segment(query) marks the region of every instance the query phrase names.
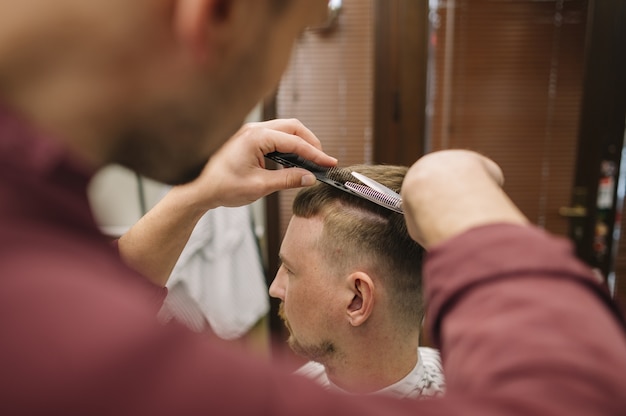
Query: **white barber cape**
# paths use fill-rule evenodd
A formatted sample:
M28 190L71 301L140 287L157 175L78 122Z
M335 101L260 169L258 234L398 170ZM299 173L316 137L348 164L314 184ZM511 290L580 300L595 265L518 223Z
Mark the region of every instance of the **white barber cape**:
M160 316L166 320L175 318L197 332L204 331L208 322L211 331L221 338L230 340L241 337L269 312L268 292L258 246L253 232L250 206L234 208L220 207L207 212L199 221L173 270L167 285L168 293Z
M445 383L439 351L435 349L427 347L418 347L418 362L412 371L402 379L395 383L371 394L377 394L390 396L398 398L418 398L426 396L441 396L445 391ZM351 394L331 382L327 376L325 368L322 364L312 361L310 361L298 369L295 373L309 378L328 389L345 393Z

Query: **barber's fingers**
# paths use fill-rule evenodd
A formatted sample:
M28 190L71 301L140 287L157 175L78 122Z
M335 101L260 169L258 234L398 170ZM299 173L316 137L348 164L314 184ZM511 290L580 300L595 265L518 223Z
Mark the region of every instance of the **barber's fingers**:
M298 168L289 168L274 170L269 170L256 167L254 172L250 171L244 176L229 173L219 177L223 172L218 172L209 183L219 183L214 187L207 187L201 184L203 191L193 191L194 195L202 194L205 198L203 203L208 209L218 206L234 207L248 204L277 191L313 185L317 179L309 171ZM188 188L194 184L187 184Z
M253 127L262 127L290 134L301 138L315 147L321 149L321 143L317 136L300 121L294 118L288 119L277 119L249 124Z
M250 123L243 128L240 134L249 136L256 144L262 155L277 151L285 153L295 153L302 157L322 166L335 166L337 163L337 159L328 155L321 150L321 144L318 138L307 128L302 123L295 119L283 120L282 119L259 123ZM260 160L260 165L264 167L264 162Z
M504 184L504 175L502 170L500 166L492 160L482 155L477 156L480 157L485 169L498 185L502 187Z
M456 179L463 181L468 179L467 172L472 171L483 170L501 187L504 183L504 175L502 170L498 164L489 158L475 151L459 149L452 149L433 152L425 155L415 162L407 175L412 176L415 171L429 173L436 178L443 178Z
M317 182L315 176L305 169L297 168L282 168L275 170L265 170L258 175L261 182L260 186L265 188L265 194L269 194L281 190L299 188L313 185Z
M502 222L524 224L528 221L501 188L504 178L502 171L495 162L475 152L464 150L444 150L426 155L415 163L408 171L403 183L401 191L407 224L410 235L427 249L470 228L491 223Z

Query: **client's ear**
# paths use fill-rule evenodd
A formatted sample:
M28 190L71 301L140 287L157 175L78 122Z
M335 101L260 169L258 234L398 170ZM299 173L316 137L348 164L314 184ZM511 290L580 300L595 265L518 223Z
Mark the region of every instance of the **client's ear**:
M348 277L347 281L349 288L353 293L353 297L346 310L350 324L354 326L360 326L367 320L373 311L374 301L374 291L375 287L371 278L367 273L361 272L354 272Z

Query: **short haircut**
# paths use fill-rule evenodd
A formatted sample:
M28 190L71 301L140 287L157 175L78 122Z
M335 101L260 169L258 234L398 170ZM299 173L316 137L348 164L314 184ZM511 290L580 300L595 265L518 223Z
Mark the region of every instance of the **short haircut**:
M324 229L320 243L323 251L329 260L338 267L350 267L356 265L366 265L374 271L389 293L392 312L397 319L408 330L414 330L421 325L424 307L422 297L421 272L424 249L409 236L403 215L361 198L342 191L324 183L319 183L313 186L299 191L293 203L293 215L304 218L319 217L323 219ZM365 175L398 192L408 168L403 166L389 165L356 165L346 168Z

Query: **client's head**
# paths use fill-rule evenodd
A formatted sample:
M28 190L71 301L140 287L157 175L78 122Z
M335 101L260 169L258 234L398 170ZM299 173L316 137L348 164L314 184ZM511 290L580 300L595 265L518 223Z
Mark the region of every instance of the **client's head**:
M289 343L294 352L320 362L349 353L351 343L366 331L374 331L398 338L406 336L417 338L423 314L421 286L421 270L423 250L408 234L403 215L322 183L299 191L293 203L293 216L288 227L280 250L281 266L270 288L270 295L281 300L280 312L290 332ZM365 175L394 190L400 190L407 167L387 165L357 165L347 168Z

